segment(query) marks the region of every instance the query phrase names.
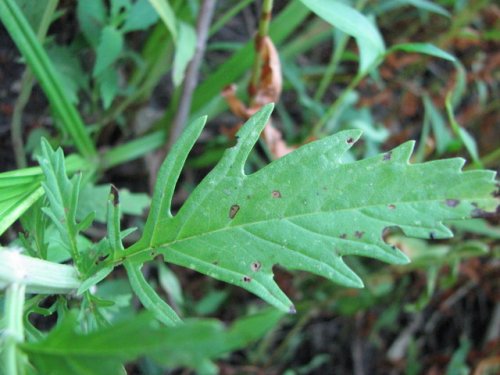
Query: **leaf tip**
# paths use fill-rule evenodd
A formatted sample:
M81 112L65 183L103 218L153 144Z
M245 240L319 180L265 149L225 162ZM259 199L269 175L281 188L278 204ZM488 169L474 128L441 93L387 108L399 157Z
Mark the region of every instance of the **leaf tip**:
M119 192L117 188L112 184L111 183L110 190L110 201L111 199L114 206L118 206L119 204Z

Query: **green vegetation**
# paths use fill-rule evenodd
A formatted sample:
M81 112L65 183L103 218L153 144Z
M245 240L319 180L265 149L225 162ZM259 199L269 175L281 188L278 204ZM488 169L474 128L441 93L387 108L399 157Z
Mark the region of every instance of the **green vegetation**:
M71 5L56 1L0 0L0 19L25 65L18 96L13 98L9 148L2 151L17 163L0 172L0 359L2 374L163 374L182 368L199 373L382 373L389 367L409 375L432 369L457 375L478 367L493 374L497 367L487 344L498 339L490 326L500 311L491 279L498 270L498 182L491 168L499 163L500 154L488 116L499 111L493 66L471 77L470 66L450 53L471 39L488 53L490 40L499 41L484 12L497 8L488 1L466 2L432 1L253 1L80 0ZM22 121L26 115L43 117L44 108L30 109L29 103L42 94L50 107L50 124L34 128ZM440 324L464 295L472 302L456 313L458 330L450 336ZM434 344L447 361L427 357ZM382 359L370 361L367 351L382 353ZM476 313L482 317L481 328L471 325ZM462 108L473 101L475 117ZM332 343L318 345L324 333ZM469 306L481 303L481 314ZM467 33L482 20L477 33ZM350 327L345 333L335 321ZM434 329L431 345L425 340Z

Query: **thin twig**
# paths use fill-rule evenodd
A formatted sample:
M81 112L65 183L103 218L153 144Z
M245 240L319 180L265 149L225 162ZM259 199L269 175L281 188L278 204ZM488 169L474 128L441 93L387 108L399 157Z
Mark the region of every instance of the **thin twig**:
M167 144L167 151L171 148L182 132L188 117L191 107L193 93L197 84L201 65L206 46L210 26L215 6L215 0L204 0L201 5L200 12L197 23L197 39L195 53L187 69L181 97L178 110L173 120Z
M149 183L151 192L153 190L159 168L163 160L175 142L181 134L188 119L192 101L192 97L198 81L199 73L208 38L209 30L215 6L216 0L203 0L200 9L196 27L197 40L194 54L192 59L187 68L178 109L171 125L168 139L164 147L154 154L149 157L147 161L149 165L150 174Z

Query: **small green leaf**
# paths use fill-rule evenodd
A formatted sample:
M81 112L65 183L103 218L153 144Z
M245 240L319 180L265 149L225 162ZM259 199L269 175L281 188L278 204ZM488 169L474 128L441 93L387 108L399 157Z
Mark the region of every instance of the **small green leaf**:
M69 101L74 104L78 104L78 93L80 89L88 87L88 81L87 76L84 72L80 61L76 56L68 47L59 46L54 44L46 48L48 54L56 69L56 73L59 81L64 89Z
M358 44L360 52L360 73L365 73L370 69L385 52L385 46L381 34L372 22L357 10L339 1L331 0L302 0L300 1L318 16L347 34L355 38Z
M104 109L108 109L111 105L117 94L118 90L118 72L110 66L104 70L104 71L97 79L101 96L102 104Z
M113 270L115 268L111 267L106 267L101 269L93 275L82 282L80 286L77 291L77 295L81 295L88 290L88 289L97 284L107 277Z
M96 62L93 71L93 76L96 77L100 75L118 59L122 51L124 42L122 33L112 26L106 26L101 33L99 43L96 50Z
M494 171L461 171L464 159L442 160L418 164L408 163L415 143L408 142L386 153L355 162L343 162L343 156L361 135L359 130L345 131L309 144L249 175L244 173L245 162L273 110L270 104L253 116L239 131L237 144L226 152L219 163L193 192L175 216L170 213L171 196L183 162L193 142L191 137L202 130L188 127L161 167L150 213L142 239L125 251L126 255L147 261L151 248L163 254L165 261L186 267L246 289L282 310L294 312L293 305L273 280L273 267L277 264L288 269L308 271L349 287L362 287L362 281L344 262L343 257L349 255L364 256L395 264L408 263L407 256L383 240L383 233L387 228L398 227L408 236L433 239L448 238L453 235L442 221L482 216L496 208Z
M436 144L437 154L441 155L446 152L449 146L453 142L453 138L451 133L446 125L445 120L428 95L424 95L423 100L424 105L425 113L429 120L435 138Z
M177 30L176 23L177 21L173 10L168 0L149 0L149 2L156 11L159 16L171 34L175 43L177 40Z
M134 3L129 11L125 22L121 30L125 32L144 30L156 23L158 19L158 15L148 0L139 0Z
M391 51L400 51L418 53L436 57L453 62L457 61L454 56L430 43L401 43L403 44L398 44L390 48Z
M452 95L453 94L449 93L446 98L445 104L448 118L453 129L465 147L472 159L474 163L477 167L482 168L483 166L479 156L478 150L476 142L472 136L467 132L467 130L460 126L456 120L453 112L452 101Z
M165 301L161 299L153 288L145 279L141 271L142 265L143 264L133 263L129 261L125 261L124 265L127 271L130 283L133 290L143 305L145 307L153 313L158 320L168 326L174 326L180 324L181 320L176 313Z
M386 0L376 7L377 14L384 13L396 8L408 5L411 5L417 8L434 13L439 14L446 17L451 17L450 13L444 8L434 2L427 0Z
M37 159L44 174L45 180L42 185L49 202L49 207L41 209L52 221L58 230L64 244L75 262L79 265L80 253L77 241L80 225L77 223L76 216L81 178L81 174L74 175L71 181L67 176L66 169L64 163L64 156L62 150L53 151L47 140L42 139L41 149L42 153Z
M107 21L106 8L103 0L79 0L77 7L77 14L79 26L88 42L95 48L99 45L101 30L103 29Z
M195 52L196 40L196 32L192 26L183 22L179 22L178 41L175 55L173 65L172 77L175 86L179 86L184 79L185 71Z

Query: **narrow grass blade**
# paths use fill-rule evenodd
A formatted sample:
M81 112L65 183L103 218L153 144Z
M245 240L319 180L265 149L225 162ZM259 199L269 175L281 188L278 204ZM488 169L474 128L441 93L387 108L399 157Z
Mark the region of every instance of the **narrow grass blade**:
M58 80L56 71L48 56L41 45L26 19L14 0L2 0L0 3L0 19L16 44L27 63L34 73L43 88L52 107L61 121L64 128L70 135L75 145L81 154L87 158L95 157L97 153L94 145L77 110L70 102L61 84Z

